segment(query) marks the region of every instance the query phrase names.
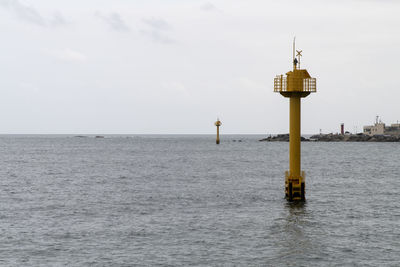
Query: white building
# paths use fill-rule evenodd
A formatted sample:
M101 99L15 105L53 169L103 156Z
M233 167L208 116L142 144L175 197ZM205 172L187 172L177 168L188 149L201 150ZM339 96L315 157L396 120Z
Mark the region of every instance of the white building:
M386 127L385 124L380 120L379 119L378 115L376 118L375 124L370 126L364 126L363 129L363 133L367 135L373 136L374 135L400 135L400 125L399 123L393 124L390 125L392 126Z

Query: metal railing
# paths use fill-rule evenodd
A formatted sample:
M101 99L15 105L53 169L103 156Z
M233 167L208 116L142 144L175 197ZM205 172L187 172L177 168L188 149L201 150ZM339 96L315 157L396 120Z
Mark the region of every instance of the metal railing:
M277 75L275 79L274 77L274 92L288 91L287 90L287 78L282 75Z
M305 78L307 79L303 79L303 91L312 92L316 92L316 78Z
M274 92L283 92L290 91L287 85L287 78L282 75L277 75L276 79L275 77L274 80ZM307 79L302 79L303 84L302 89L301 91L306 92L316 92L316 78L305 78Z

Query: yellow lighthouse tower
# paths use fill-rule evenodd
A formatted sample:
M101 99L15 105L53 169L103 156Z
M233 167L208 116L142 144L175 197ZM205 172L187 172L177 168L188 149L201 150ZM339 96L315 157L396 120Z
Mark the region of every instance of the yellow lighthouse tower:
M222 124L220 120L217 118L217 122L216 120L215 125L217 127L217 131L216 144L219 144L220 142L219 132L219 128Z
M289 153L289 171L286 171L285 176L285 196L290 201L305 201L305 175L304 171L301 171L301 98L307 97L311 93L316 92L316 79L310 76L306 69L300 69L300 59L302 51L295 50L295 41L294 39L293 46L293 70L286 73L286 77L279 75L274 79L274 92L278 92L283 96L289 98L290 102ZM295 56L295 51L297 52L297 59Z

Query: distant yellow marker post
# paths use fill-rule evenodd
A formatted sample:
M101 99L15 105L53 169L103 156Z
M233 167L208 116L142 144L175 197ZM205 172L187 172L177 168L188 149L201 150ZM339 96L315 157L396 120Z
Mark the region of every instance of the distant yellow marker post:
M217 126L217 131L216 144L220 144L219 129L219 128L222 124L220 120L218 118L216 122L215 123L216 128Z
M274 92L279 92L282 96L290 98L290 116L289 139L289 171L286 171L285 176L285 197L290 201L305 201L305 175L304 171L301 171L301 98L307 97L311 93L316 92L316 79L310 76L306 69L300 69L300 59L302 51L297 51L297 60L294 54L295 49L295 45L293 45L293 71L286 72L286 77L279 75L274 79Z

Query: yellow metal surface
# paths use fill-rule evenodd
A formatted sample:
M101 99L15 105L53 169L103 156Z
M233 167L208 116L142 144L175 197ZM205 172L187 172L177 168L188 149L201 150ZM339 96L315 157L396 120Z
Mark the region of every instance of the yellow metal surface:
M297 52L298 60L294 57L293 64L293 70L286 73L286 77L283 75L277 75L274 81L274 92L279 92L282 96L290 98L289 139L289 171L286 171L285 176L285 195L289 201L298 200L305 201L305 175L304 171L301 171L301 98L306 97L311 93L316 92L316 79L311 77L307 70L303 69L297 68L297 63L300 63L301 50ZM295 49L293 46L293 58Z
M299 176L291 175L290 171L286 171L285 174L285 197L294 201L298 201L305 200L305 193L304 195L305 187L305 173L306 172L302 171ZM290 198L289 196L289 184L293 185L292 186L292 194ZM303 191L302 189L303 186Z
M296 70L286 73L286 78L282 75L277 75L274 81L274 92L308 92L312 93L316 92L316 78L311 78L306 70Z
M294 176L300 176L301 154L301 141L300 136L301 126L301 119L300 112L301 106L300 97L290 97L290 120L289 143L289 148L290 152L289 157L289 167L290 173Z

